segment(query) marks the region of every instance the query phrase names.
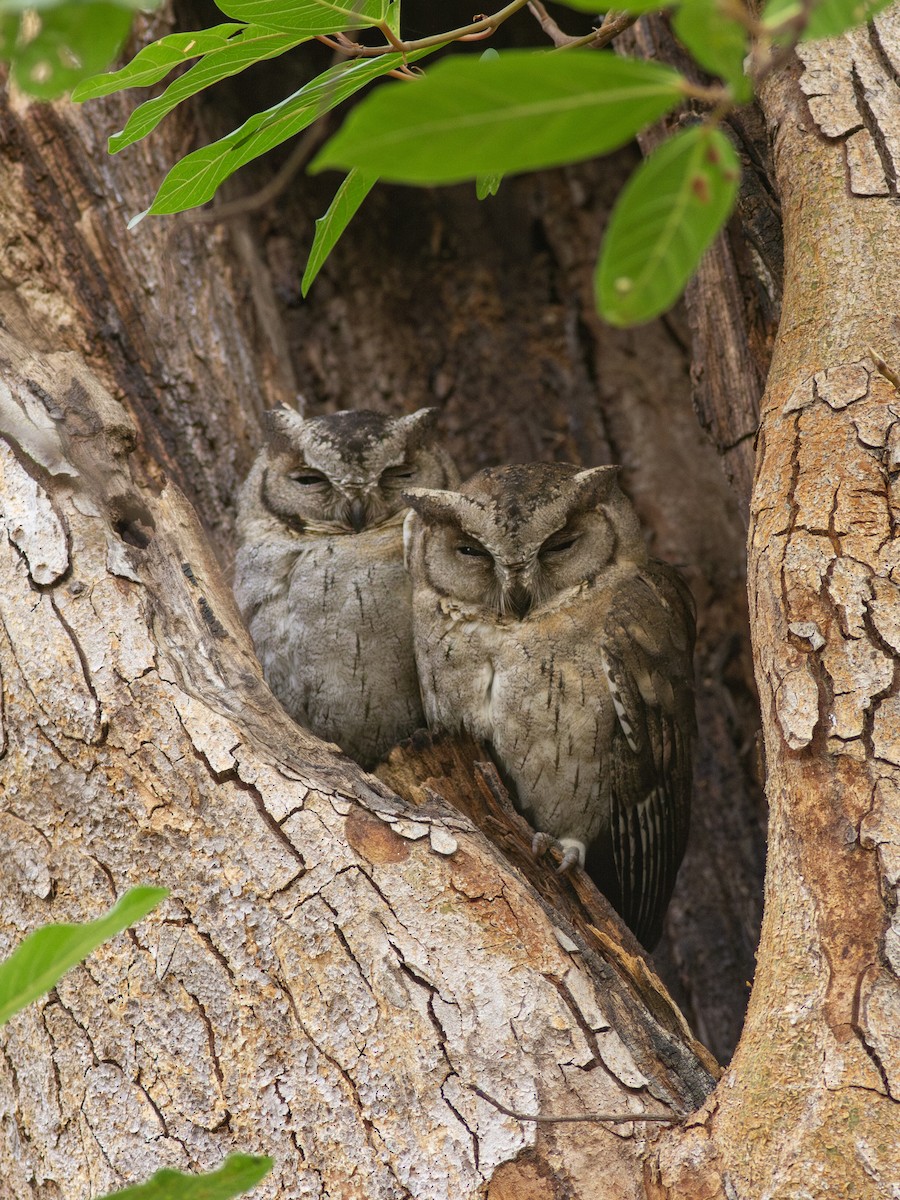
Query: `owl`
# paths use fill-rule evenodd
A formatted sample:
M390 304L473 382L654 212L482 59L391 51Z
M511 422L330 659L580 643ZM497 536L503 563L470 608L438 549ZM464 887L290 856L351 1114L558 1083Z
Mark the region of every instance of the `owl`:
M295 720L368 766L424 722L413 654L410 582L403 563L402 525L407 509L402 492L408 486L452 487L459 478L448 455L435 441L435 408L397 417L366 411L348 411L306 419L284 406L267 413L269 437L239 494L234 591L270 688Z
M484 469L458 490L404 489L411 510L405 527L407 565L412 578L415 648L426 718L433 728L470 734L488 743L519 810L539 832L535 848L552 839L563 849L565 867L579 861L648 949L656 943L686 842L691 788L691 747L695 726L692 675L694 613L691 595L676 569L649 558L635 512L618 486L615 466L582 470L569 464L536 464Z

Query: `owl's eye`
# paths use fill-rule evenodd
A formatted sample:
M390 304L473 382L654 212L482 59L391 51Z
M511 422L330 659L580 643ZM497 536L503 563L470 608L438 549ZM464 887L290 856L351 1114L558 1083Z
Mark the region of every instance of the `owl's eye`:
M577 540L577 535L562 535L555 539L550 539L542 545L540 555L557 553L565 551L571 548Z
M288 478L304 486L315 486L327 482L326 477L319 472L306 468L301 468L288 474Z
M489 552L482 546L476 543L464 543L457 546L457 552L462 555L469 557L490 557Z
M413 478L416 472L414 466L410 464L401 464L397 466L388 468L382 473L381 480L386 483L403 482Z

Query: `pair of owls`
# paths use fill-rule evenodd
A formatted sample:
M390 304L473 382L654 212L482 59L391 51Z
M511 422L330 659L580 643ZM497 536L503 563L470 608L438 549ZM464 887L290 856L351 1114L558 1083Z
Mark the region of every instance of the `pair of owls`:
M616 468L541 464L486 469L460 487L454 464L436 441L434 408L397 418L360 410L307 419L282 407L269 414L270 436L239 497L235 591L267 680L292 717L369 766L426 721L433 728L467 732L489 744L519 809L544 838L561 844L565 864L579 860L646 946L655 944L685 845L691 785L693 607L689 592L675 569L649 559L635 513L616 483Z

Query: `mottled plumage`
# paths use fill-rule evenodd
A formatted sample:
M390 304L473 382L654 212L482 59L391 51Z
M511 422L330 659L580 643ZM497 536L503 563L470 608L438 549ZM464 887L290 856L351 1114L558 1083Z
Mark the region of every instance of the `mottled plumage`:
M362 410L305 419L290 409L280 407L269 414L270 439L259 455L240 493L234 590L269 685L292 717L319 736L335 742L364 765L371 765L396 742L424 723L413 655L410 584L402 560L403 487L418 485L444 487L458 478L448 455L434 443L435 409L426 409L398 418Z
M686 586L674 568L649 559L634 510L618 487L615 467L584 470L565 464L538 464L483 470L458 491L410 489L405 493L412 509L406 523L407 561L412 578L416 656L426 716L432 727L467 732L488 742L521 810L536 829L559 841L587 870L646 946L656 943L686 842L691 784L690 751L694 728L692 672L694 609Z

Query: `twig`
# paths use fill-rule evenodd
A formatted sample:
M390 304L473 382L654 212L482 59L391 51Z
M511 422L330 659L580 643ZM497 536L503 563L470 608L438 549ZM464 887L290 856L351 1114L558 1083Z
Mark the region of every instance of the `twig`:
M368 47L354 42L352 49L340 47L330 40L326 42L331 48L355 57L379 57L389 53L400 53L407 55L418 50L439 46L447 42L478 39L482 36L489 36L504 22L527 4L528 0L514 0L491 15L481 17L467 25L441 33L409 41L400 41L391 33L390 38L382 46ZM318 40L326 40L323 36Z
M669 1123L680 1122L683 1118L674 1114L644 1113L601 1113L577 1115L563 1115L559 1116L521 1113L506 1106L474 1084L466 1083L465 1086L504 1114L522 1122L543 1123L564 1123L603 1122L613 1124L622 1124L636 1122Z
M528 6L529 10L538 22L542 30L553 43L558 48L579 40L576 36L565 34L554 19L550 16L541 0L529 0Z
M562 52L583 47L588 48L600 49L606 46L619 34L633 25L639 19L638 15L612 11L607 13L600 27L595 29L589 34L573 39L558 47L553 53Z
M799 13L785 21L776 29L768 29L758 24L750 31L758 37L758 44L762 43L762 34L768 34L770 45L764 54L757 56L755 53L750 73L757 89L764 79L780 70L790 61L811 17L815 0L802 0ZM770 42L783 35L787 35L787 40L779 46L773 47Z
M327 46L337 54L352 57L359 57L366 48L362 45L349 38L344 34L340 32L334 35L316 35L316 40Z

